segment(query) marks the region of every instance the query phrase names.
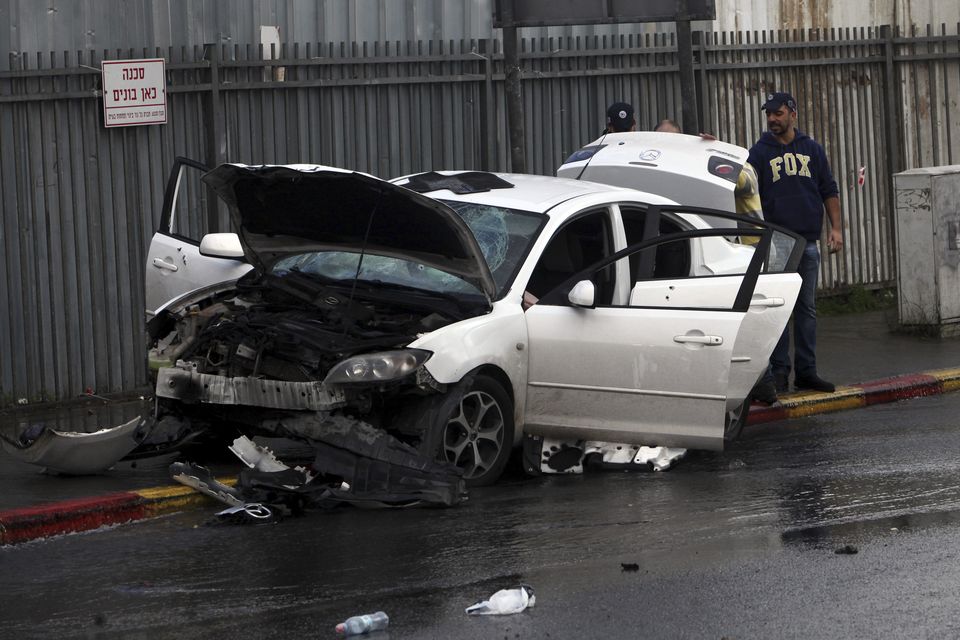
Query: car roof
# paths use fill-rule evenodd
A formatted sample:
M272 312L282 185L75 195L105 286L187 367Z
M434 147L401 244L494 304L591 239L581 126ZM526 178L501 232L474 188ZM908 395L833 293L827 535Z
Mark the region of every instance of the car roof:
M638 200L654 204L673 204L670 200L651 194L631 189L568 178L522 174L500 173L487 173L513 185L509 188L495 188L474 193L456 193L447 188L442 188L430 191L422 191L425 195L440 200L474 203L541 213L547 213L556 206L570 200L598 194L612 194L612 200L623 199ZM406 186L410 180L423 173L395 178L392 182L401 186ZM455 176L469 172L453 171L438 171L439 176Z

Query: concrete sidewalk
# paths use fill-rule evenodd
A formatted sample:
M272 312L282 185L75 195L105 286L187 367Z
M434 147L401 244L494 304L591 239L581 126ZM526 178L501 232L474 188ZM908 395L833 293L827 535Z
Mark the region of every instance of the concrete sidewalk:
M828 394L811 392L785 394L775 406L753 405L748 420L748 427L776 421L943 393L960 389L960 341L898 334L891 331L888 312L874 312L819 319L818 369L823 377L839 384L836 392ZM0 482L5 490L0 496L0 544L14 544L65 533L89 530L104 526L139 520L201 504L216 505L209 499L170 481L166 474L166 464L136 469L125 467L95 478L71 478L39 475L36 468L20 463L0 451ZM229 475L227 469L220 469L217 475Z

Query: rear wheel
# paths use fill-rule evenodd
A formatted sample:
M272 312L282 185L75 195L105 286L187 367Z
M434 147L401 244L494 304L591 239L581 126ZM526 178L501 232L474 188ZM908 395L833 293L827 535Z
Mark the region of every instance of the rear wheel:
M478 374L469 383L459 386L450 393L456 394L446 418L442 424L437 451L438 459L454 464L462 470L468 486L483 486L493 484L502 473L511 453L514 435L513 405L509 396L500 384L491 378Z

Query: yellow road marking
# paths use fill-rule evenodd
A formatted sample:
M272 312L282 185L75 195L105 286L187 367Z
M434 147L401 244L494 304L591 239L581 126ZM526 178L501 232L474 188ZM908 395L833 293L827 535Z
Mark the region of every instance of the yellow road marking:
M178 484L165 487L160 487L141 489L132 491L146 500L151 502L173 500L187 496L200 496L206 499L210 499L209 497L199 493L193 488ZM236 478L217 478L218 481L227 486L234 486L236 483Z
M960 369L956 368L952 368L928 372L928 374L938 379L941 383L945 392L960 390Z

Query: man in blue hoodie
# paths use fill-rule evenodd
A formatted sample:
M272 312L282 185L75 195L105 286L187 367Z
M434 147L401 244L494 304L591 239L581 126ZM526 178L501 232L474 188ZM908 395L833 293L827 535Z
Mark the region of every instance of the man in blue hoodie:
M796 388L830 392L835 390L835 385L819 377L816 366L816 318L815 295L821 255L816 241L820 240L825 210L831 224L826 245L832 254L844 246L841 232L839 192L824 151L820 144L796 128L798 104L789 93L780 92L768 95L764 106L768 129L750 150L748 160L757 172L764 219L787 228L803 236L808 241L798 269L803 283L794 310L794 384ZM755 395L760 401L777 400L775 392L786 393L791 366L789 355L789 325L784 331L771 356L772 382L769 378L757 386L763 393Z

